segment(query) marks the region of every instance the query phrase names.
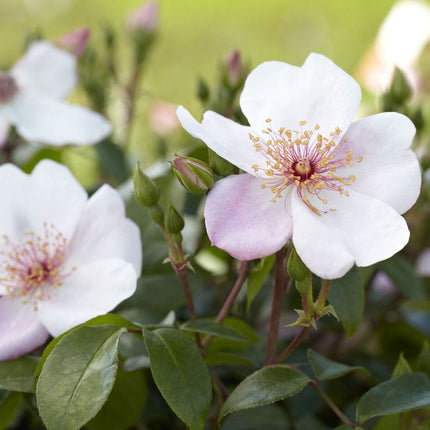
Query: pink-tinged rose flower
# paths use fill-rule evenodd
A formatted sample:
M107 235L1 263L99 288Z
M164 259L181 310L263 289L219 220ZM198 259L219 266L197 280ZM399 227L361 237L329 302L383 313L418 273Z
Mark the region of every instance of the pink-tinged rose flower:
M67 96L75 86L77 82L76 63L76 57L46 41L40 41L32 44L30 48L9 72L0 72L0 142L6 139L10 124L15 126L18 132L26 141L59 146L69 144L74 144L78 145L96 143L110 134L112 129L111 125L103 116L88 109L70 104L61 100Z
M57 336L76 325L109 311L134 293L138 276L141 270L141 246L139 230L133 222L125 217L124 204L118 192L106 184L89 198L84 190L65 166L49 160L42 160L28 176L11 163L0 166L0 197L2 204L0 233L0 360L12 359L31 351L45 342L49 335Z
M158 19L158 3L155 1L148 1L132 12L128 17L127 22L127 26L129 30L143 30L149 33L153 33L157 29Z
M208 235L212 243L238 259L247 260L268 256L279 250L291 239L302 260L312 272L327 280L343 276L353 265L367 266L391 256L404 247L410 237L406 222L400 215L413 205L419 194L421 178L417 157L409 148L416 129L407 117L393 112L374 115L351 123L361 98L360 87L352 78L324 56L312 53L301 68L279 62L266 62L257 67L247 78L239 103L251 126L242 126L211 111L205 113L202 123L197 122L185 108L179 106L177 114L184 128L192 135L203 140L210 148L247 173L227 177L218 181L208 194L205 209L205 219Z
M82 56L87 46L88 40L91 32L89 28L84 27L72 31L62 36L59 40L59 45L70 52L78 58Z

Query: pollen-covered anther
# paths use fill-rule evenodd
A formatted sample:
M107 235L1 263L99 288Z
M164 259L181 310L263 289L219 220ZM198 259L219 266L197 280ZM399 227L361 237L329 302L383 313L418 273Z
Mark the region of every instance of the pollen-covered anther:
M311 128L303 129L309 124L305 119L298 123L298 129L289 129L281 126L276 133L269 127L263 130L260 136L267 135L263 138L249 133L249 137L256 151L261 153L266 158L264 167L254 164L252 168L256 174L265 179L262 188L270 188L274 195L270 200L274 202L283 197L283 192L290 186L296 187L297 192L302 201L314 212L320 215L323 210L315 207L319 203L328 204L328 199L318 196L323 190L334 191L343 196L350 196L344 187L350 185L357 180L354 175L344 176L340 174L339 169L354 167L355 162L359 163L364 159L360 156L356 158L352 150L344 150L348 142L348 137L342 137L342 130L337 126L327 137L317 132L321 127L317 124ZM269 117L266 121L269 125L272 121Z
M19 89L13 77L8 73L0 70L0 103L6 103L13 99L14 96L18 93Z
M71 268L68 272L64 267L66 255L71 243L52 225L48 226L45 222L43 233L37 236L32 232L27 232L16 242L12 242L7 236L3 236L4 242L3 248L0 254L0 272L2 276L0 280L0 286L6 287L12 298L21 298L24 303L31 302L37 310L37 302L50 296L50 289L62 286L64 279L76 268Z

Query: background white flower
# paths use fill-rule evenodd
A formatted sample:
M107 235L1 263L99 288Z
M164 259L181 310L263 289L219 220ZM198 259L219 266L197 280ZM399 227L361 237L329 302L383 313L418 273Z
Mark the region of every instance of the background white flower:
M39 41L33 43L25 54L14 66L9 72L0 72L0 143L4 143L11 124L15 126L19 134L25 139L31 142L54 145L79 144L87 144L96 143L110 134L112 129L111 124L101 115L88 109L65 102L61 100L67 96L77 83L76 58L71 54L58 48L46 41Z
M279 250L291 239L304 263L316 274L327 280L343 276L353 265L367 266L390 257L405 246L409 238L409 229L401 215L413 205L420 191L421 177L417 157L409 148L416 129L406 116L392 112L375 115L351 123L361 98L360 86L352 78L324 56L312 53L301 68L279 62L267 62L260 65L248 77L239 103L251 126L242 126L211 111L205 113L202 123L198 123L184 107L179 107L177 113L182 125L190 134L201 139L214 151L247 173L228 177L218 181L208 194L205 210L206 229L211 242L242 261L269 255Z
M12 359L30 351L44 343L49 335L57 336L76 325L111 310L119 303L134 293L137 279L141 270L141 246L139 230L133 222L125 217L124 204L118 192L106 184L88 199L85 191L66 167L49 160L42 160L29 176L10 163L0 166L0 198L2 205L0 216L0 234L2 241L0 248L0 360Z

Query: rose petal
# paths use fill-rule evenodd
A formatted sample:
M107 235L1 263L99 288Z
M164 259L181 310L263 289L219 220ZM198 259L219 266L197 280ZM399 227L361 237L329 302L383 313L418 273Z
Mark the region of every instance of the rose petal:
M253 143L249 137L250 127L243 126L214 112L210 111L205 112L202 123L197 122L188 111L180 105L177 110L177 114L178 118L185 130L193 136L202 140L214 151L219 155L241 169L255 176L255 172L252 168L253 165L264 165L266 159L258 152L254 150Z
M53 336L57 336L73 327L99 315L106 314L122 301L131 296L136 288L137 275L133 265L120 259L107 259L80 266L65 279L63 285L52 291L50 299L39 302L39 318Z
M123 201L118 192L108 185L104 185L89 199L84 210L72 241L74 251L69 257L68 264L77 266L98 260L110 258L121 258L133 264L137 274L141 272L142 256L139 228L130 220L125 218L125 209Z
M0 298L0 361L9 360L16 358L31 351L45 343L49 336L49 334L43 325L40 323L37 312L34 311L33 305L29 304L25 305L18 299L13 300L6 296Z
M61 146L69 144L84 145L98 142L110 134L112 129L111 124L101 115L84 108L76 106L57 100L49 99L41 95L36 96L28 93L19 93L7 106L10 112L10 120L16 127L19 134L26 139L31 142Z
M13 241L18 240L25 233L31 231L36 234L41 234L44 230L44 224L54 224L55 228L69 239L76 226L82 209L87 199L87 194L65 166L50 160L42 160L34 169L31 175L27 175L11 164L1 165L0 170L0 198L6 210L0 211L0 235L6 235Z
M318 132L327 137L337 126L344 132L353 119L361 98L361 89L355 80L327 58L322 55L311 53L301 68L278 62L264 62L251 72L246 81L240 100L240 104L243 112L254 129L259 132L267 128L266 118L270 118L272 128L276 130L282 127L289 129L298 129L300 121L306 120L308 124L302 128L306 129L313 128L317 123L320 127Z
M348 140L344 150L352 150L354 158L362 157L362 162L355 162L353 168L338 169L337 175L344 176L354 175L356 179L351 188L359 192L382 201L396 209L400 213L404 213L414 204L418 197L421 185L421 176L419 164L416 156L409 148L415 133L415 128L413 124L406 116L392 112L387 112L368 117L353 123L348 130L345 136Z
M320 197L328 199L327 212L317 215L305 205L296 192L292 192L293 242L299 255L312 272L324 279L332 279L341 277L351 268L355 261L358 266L367 266L390 257L405 246L409 238L409 231L405 220L393 209L384 203L370 197L355 192L351 190L349 198L334 192L320 193Z
M232 256L241 260L249 260L270 255L282 248L291 237L292 225L290 216L287 211L285 199L278 199L275 203L271 202L273 195L270 189L261 189L262 181L248 174L230 176L218 181L208 194L204 213L207 231L212 244L228 252Z
M0 148L5 144L9 134L10 124L9 120L8 119L7 113L4 109L0 108Z
M16 81L20 89L26 91L35 91L47 97L60 98L65 98L75 86L77 82L76 62L76 58L67 52L56 47L50 43L45 41L39 41L33 43L29 49L10 71L11 74Z

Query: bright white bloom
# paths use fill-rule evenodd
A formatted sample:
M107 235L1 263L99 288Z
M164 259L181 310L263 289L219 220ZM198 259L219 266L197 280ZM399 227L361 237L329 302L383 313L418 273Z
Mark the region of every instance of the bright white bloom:
M217 182L208 195L205 210L206 227L211 242L242 261L267 256L279 250L291 239L304 263L316 274L327 279L341 277L354 265L367 266L391 256L404 247L410 236L405 220L399 215L411 207L419 194L421 179L417 158L409 148L416 129L408 118L398 113L382 113L351 123L361 98L360 87L352 78L324 56L311 54L301 68L278 62L266 62L257 67L248 77L239 102L251 126L242 126L213 112L206 112L201 125L181 106L177 112L182 125L190 134L201 139L213 150L247 173L227 177Z
M45 342L49 334L57 336L74 326L111 310L119 303L133 294L136 287L136 281L141 269L141 246L139 230L133 222L125 217L124 204L118 192L106 184L88 199L87 194L65 166L45 159L38 164L29 176L10 163L0 166L0 199L2 206L0 213L0 297L0 360L12 359L32 350Z
M76 62L75 56L45 41L40 41L32 44L30 48L9 72L0 71L0 143L4 143L11 124L15 126L19 134L25 139L31 142L54 145L79 144L89 144L94 143L104 138L111 133L111 124L101 115L85 108L69 104L61 100L67 96L75 86L77 81Z
M395 67L399 67L405 74L412 87L416 91L419 85L419 78L416 68L417 61L423 49L430 39L430 6L423 1L405 0L396 3L384 20L379 30L374 44L365 57L359 69L359 76L364 86L373 91L379 93L387 90L393 78Z

